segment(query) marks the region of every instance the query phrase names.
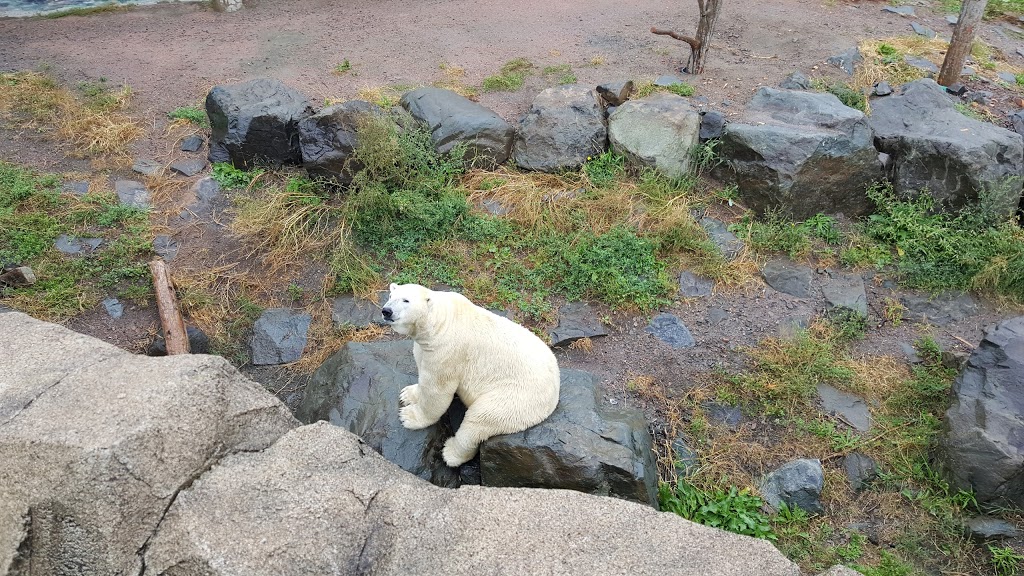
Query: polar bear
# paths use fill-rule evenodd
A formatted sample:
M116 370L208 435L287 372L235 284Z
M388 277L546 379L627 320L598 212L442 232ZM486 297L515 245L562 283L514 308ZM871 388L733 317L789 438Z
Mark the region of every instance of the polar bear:
M473 458L481 442L492 436L522 431L541 422L555 410L559 397L560 375L556 357L545 343L523 326L475 305L461 294L431 290L416 284L399 285L391 283L390 298L382 309L383 318L397 333L410 336L414 343L414 356L418 372L418 383L404 388L400 395L400 420L407 429L421 429L433 425L444 415L456 393L468 409L455 436L446 441L442 455L447 466L456 467Z

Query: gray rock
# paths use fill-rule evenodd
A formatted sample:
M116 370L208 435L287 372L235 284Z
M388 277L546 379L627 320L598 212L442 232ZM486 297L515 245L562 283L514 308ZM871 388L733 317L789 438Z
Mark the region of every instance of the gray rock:
M514 128L492 111L451 91L437 88L425 87L406 93L401 99L401 104L421 124L429 130L436 150L442 154L449 152L456 144L463 143L467 145L466 159L472 163L483 165L495 165L504 163L510 156L514 135Z
M556 328L550 332L551 346L566 346L579 339L606 336L607 332L601 322L588 304L580 302L569 302L558 309L559 322Z
M596 88L597 92L600 96L607 106L617 107L623 104L631 97L635 90L635 86L633 81L620 81L600 84Z
M859 432L867 432L871 428L872 418L867 403L860 397L839 390L827 384L818 384L816 388L822 403L822 408L825 413L839 415Z
M818 459L801 459L790 462L771 472L763 478L759 484L759 489L766 502L775 509L780 509L783 503L789 507L798 507L811 514L820 514L823 510L820 498L824 480L822 467Z
M63 254L75 256L92 253L103 243L103 238L85 238L77 237L66 234L62 234L54 241L54 247Z
M529 111L520 119L513 151L513 158L517 166L524 169L551 172L578 168L589 158L604 153L608 139L603 110L593 89L580 85L564 85L545 89L536 96Z
M882 12L888 12L904 16L913 16L915 15L913 7L909 6L887 6L882 8Z
M711 139L721 138L725 124L725 117L720 112L714 111L710 111L702 115L699 134L699 139L703 141Z
M1010 114L1009 118L1014 129L1016 133L1024 135L1024 109L1020 109Z
M965 319L978 311L978 306L973 297L966 293L952 292L944 292L933 297L926 295L905 295L900 297L900 302L906 309L905 319L917 322L942 326Z
M512 210L500 202L492 199L482 200L481 206L490 214L496 216L505 216Z
M974 517L967 520L964 527L968 536L978 542L1017 538L1019 533L1017 529L1013 524L1001 519L990 517Z
M829 57L825 62L840 69L850 75L854 73L856 65L864 60L856 45L842 53Z
M807 266L799 265L784 259L776 259L766 263L762 270L762 276L770 287L780 292L804 299L810 295L810 287L813 271Z
M311 177L328 179L343 185L348 185L356 173L364 167L352 157L358 143L358 131L361 124L371 118L384 116L384 111L376 105L363 101L353 100L325 108L317 113L300 121L298 125L300 146L304 166Z
M651 167L671 178L684 176L689 172L691 151L699 142L700 116L687 102L685 98L673 94L657 93L646 98L629 101L620 106L609 116L608 132L610 145L613 151L623 156L633 165Z
M158 162L147 159L138 159L132 164L132 169L134 172L148 176L152 176L157 174L162 171L162 165Z
M600 388L595 378L587 372L563 369L558 407L550 417L540 424L520 433L494 437L485 441L480 448L481 479L484 486L557 488L620 498L657 506L657 473L652 442L646 421L639 410L606 406L600 402Z
M976 70L972 67L968 66L964 66L961 72L961 76L970 77L976 75ZM967 92L965 87L963 91L956 95L962 95L963 92ZM951 93L957 93L955 90Z
M863 317L867 317L868 310L866 293L863 278L858 274L845 273L833 270L829 270L826 278L822 284L822 291L828 309L843 309L855 312Z
M936 37L936 32L926 27L921 25L916 22L912 22L911 25L912 30L918 35L922 36L926 38L931 39Z
M689 271L682 271L679 277L679 292L682 297L689 298L697 298L706 297L711 295L715 284L711 279L696 275Z
M206 109L211 125L211 133L209 145L209 162L231 162L238 167L249 167L257 163L264 162L276 165L301 163L302 159L298 135L298 123L313 112L312 106L304 95L274 79L260 78L237 84L215 86L206 97Z
M859 491L868 485L878 477L878 467L876 462L870 457L859 452L852 452L843 458L843 465L846 472L849 483L854 491Z
M900 342L899 346L909 364L919 364L923 362L916 349L912 345L905 342Z
M123 313L123 304L116 298L107 298L102 301L103 306L109 316L114 319L118 319L122 317Z
M348 326L358 328L364 328L372 324L384 325L380 310L380 305L387 300L389 292L385 291L377 292L376 300L372 301L364 298L358 298L354 296L345 296L334 298L332 302L332 320L335 328L340 328Z
M946 16L946 20L950 25L954 25L955 26L958 22L958 15L952 14Z
M644 331L653 335L664 342L668 344L673 348L691 348L695 346L696 342L689 330L681 320L676 316L666 313L661 313L654 317Z
M261 451L298 424L281 402L240 375L225 359L215 356L178 356L168 360L136 355L62 327L38 321L12 311L0 315L0 371L5 377L0 392L0 556L4 572L15 574L141 574L144 567L142 554L172 502L205 472L230 453Z
M975 103L982 105L987 105L994 94L990 91L974 91L969 93L965 97L968 102Z
M203 137L196 135L191 135L183 140L180 146L180 151L191 152L196 152L200 150L204 143Z
M833 94L774 89L763 87L755 94L742 120L729 123L724 130L721 151L727 165L735 175L740 194L750 208L761 214L774 209L780 209L794 219L806 219L818 213L843 213L850 216L870 213L873 207L864 190L883 175L872 133L865 114L842 104Z
M299 360L306 345L308 331L311 321L310 315L303 312L282 308L266 309L254 324L251 345L251 360L254 365L284 364Z
M208 354L210 349L208 336L201 330L195 327L186 325L186 333L189 344L189 352L192 354ZM149 346L146 352L148 356L167 356L166 343L162 333L158 333L154 338L153 342Z
M187 177L193 176L199 173L205 169L207 165L207 161L205 159L197 158L174 161L170 166L171 170Z
M145 185L138 181L122 180L117 180L114 184L116 193L118 197L120 204L125 205L143 210L148 210L150 206L150 194Z
M733 259L740 255L744 249L744 243L731 232L728 229L724 222L710 217L705 217L700 219L699 223L708 235L711 241L722 253L728 259Z
M723 576L745 574L764 576L798 576L800 570L766 541L732 534L700 525L632 503L568 491L469 487L448 491L419 481L388 463L344 430L321 423L296 429L262 452L227 458L181 495L145 551L146 570L155 574L204 573L210 576L298 576L308 574L373 574L381 576L436 574L441 566L447 576L491 574L671 574L682 576ZM567 544L567 535L584 535Z
M897 194L910 195L925 189L945 208L954 209L970 205L976 201L981 190L993 192L992 206L1008 215L1016 210L1021 193L1019 176L1024 168L1024 145L1020 135L990 123L971 119L958 112L942 88L931 80L919 80L905 85L901 94L873 102L870 120L880 150L891 155L895 161L889 175Z
M156 254L168 262L172 261L176 256L180 247L180 243L172 238L168 235L157 235L153 241L153 249Z
M654 85L660 87L667 87L678 84L682 84L685 82L680 78L673 75L661 75L654 80Z
M727 405L715 402L709 402L702 405L706 417L712 422L724 426L733 431L737 430L743 421L743 416L742 411L739 407Z
M78 196L83 196L89 193L89 181L67 181L62 183L62 191Z
M1012 85L1016 85L1016 75L1006 72L997 72L998 78L1003 81Z
M887 82L883 80L877 83L874 87L873 92L875 96L883 97L892 94L893 91L891 87Z
M808 313L804 313L788 317L781 321L778 328L778 333L780 337L788 339L793 339L801 332L807 330L810 325L813 318L812 314Z
M24 287L33 285L38 281L31 267L27 266L0 267L0 285L5 285L14 288Z
M796 71L787 76L780 85L780 88L790 90L806 90L810 88L810 81L806 75L799 71Z
M388 461L425 480L452 487L458 486L455 476L440 457L444 441L453 434L450 417L444 417L441 424L420 430L409 430L403 427L399 418L399 396L402 389L417 382L417 371L412 351L412 340L399 341L362 343L351 342L328 359L314 374L296 411L296 415L304 424L325 420L358 436Z
M673 440L671 445L673 453L673 464L675 469L681 476L686 477L696 472L700 465L699 454L689 446L684 437L680 436Z
M938 66L929 60L922 58L906 55L905 54L904 60L907 64L924 72L928 75L929 78L939 73L939 69Z
M966 367L954 381L952 389L954 399L945 417L945 428L940 438L939 460L954 489L973 490L979 504L997 504L1024 505L1024 444L1020 441L1024 430L1024 315L1001 322L987 331L979 346L972 352Z
M707 311L707 322L711 325L716 325L729 318L728 312L722 309L718 308L709 308Z

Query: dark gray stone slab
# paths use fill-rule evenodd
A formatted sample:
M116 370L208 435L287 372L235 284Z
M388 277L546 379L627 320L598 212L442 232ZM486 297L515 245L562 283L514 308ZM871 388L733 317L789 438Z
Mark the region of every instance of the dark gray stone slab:
M965 529L968 535L976 541L981 542L1017 538L1019 533L1017 529L1013 524L1001 519L990 517L974 517L967 520L965 524Z
M911 25L912 30L917 34L926 38L931 39L936 37L936 32L926 27L921 25L916 22L912 22Z
M193 176L201 172L207 165L207 161L204 159L194 158L175 161L170 166L171 170L187 177Z
M77 237L66 234L62 234L55 240L54 247L64 254L76 256L91 253L97 249L103 242L102 238Z
M711 139L721 138L726 121L724 115L716 111L709 111L702 115L699 136L700 140L705 141Z
M678 84L682 84L685 82L680 78L673 75L661 75L654 80L654 85L660 87L666 87Z
M911 66L927 73L930 77L939 73L939 69L938 66L929 60L922 58L910 56L904 56L904 59L907 64Z
M828 309L841 309L853 311L866 318L868 312L867 299L863 278L859 275L829 270L828 275L822 285L822 291Z
M118 180L114 182L115 191L121 204L136 208L143 210L148 210L150 206L150 193L143 183L137 181L125 180Z
M744 247L743 241L737 238L733 233L729 231L725 223L716 219L708 217L700 218L700 224L708 234L709 238L728 259L734 259L743 251Z
M804 299L810 295L810 287L813 271L807 266L799 265L784 259L776 259L766 263L762 270L762 276L770 287L780 292Z
M882 11L900 15L903 16L915 16L914 8L911 6L887 6L882 8Z
M67 181L62 184L62 191L73 194L76 196L85 196L89 191L89 181Z
M388 300L389 291L381 291L377 293L376 301L369 300L349 295L338 297L332 300L332 320L336 328L348 327L363 328L373 324L384 325L380 310L380 305Z
M867 403L860 397L837 389L827 384L817 384L817 390L822 404L822 408L826 413L839 415L859 432L868 432L871 426L872 418Z
M154 252L168 262L172 261L176 256L180 247L180 243L172 238L168 235L158 235L154 238L153 245Z
M158 162L148 159L138 159L132 164L132 169L134 172L148 176L152 176L157 174L162 171L162 165Z
M646 332L652 334L660 340L668 344L673 348L690 348L695 346L696 342L689 330L679 318L671 314L663 313L654 317L645 329Z
M906 309L905 318L912 321L942 326L965 319L978 312L978 306L973 297L966 293L950 292L945 292L935 296L925 295L905 295L900 297L900 302Z
M820 501L820 497L824 481L822 468L819 459L802 459L790 462L771 472L763 478L759 485L759 489L767 504L778 510L784 504L790 507L798 507L811 514L819 514L824 510Z
M860 53L858 48L855 46L842 53L827 58L827 63L840 69L850 75L854 73L856 65L863 61L863 57Z
M109 298L102 301L103 306L109 316L114 319L118 319L122 317L124 309L123 304L116 298Z
M878 477L878 467L876 462L870 457L859 452L852 452L843 458L843 465L846 472L849 483L854 491L860 491Z
M588 304L580 302L571 302L558 309L559 322L556 328L550 332L551 346L566 346L579 339L603 336L608 334L599 319Z
M810 88L810 81L806 75L799 71L791 73L780 85L780 88L794 90L806 90Z
M200 150L204 143L204 139L198 135L192 135L183 140L180 146L180 151L191 152L196 152Z
M706 297L711 295L715 284L713 280L695 274L689 271L684 271L680 274L679 281L679 292L682 297L689 298L697 298Z
M265 310L257 320L253 328L253 335L251 341L251 362L255 365L285 364L299 360L306 345L308 331L311 321L310 315L304 312L281 308Z

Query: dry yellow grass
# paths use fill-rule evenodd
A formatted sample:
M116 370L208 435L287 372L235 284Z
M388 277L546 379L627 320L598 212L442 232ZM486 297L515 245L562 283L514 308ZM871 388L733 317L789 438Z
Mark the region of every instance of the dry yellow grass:
M471 100L476 101L479 95L478 90L474 87L468 86L464 83L465 75L465 71L462 67L443 62L438 65L444 78L433 83L435 87L447 89Z
M0 73L0 118L17 126L30 127L43 131L50 131L59 140L69 143L79 155L123 163L128 159L128 145L144 133L139 123L124 114L131 102L131 90L126 86L115 92L105 94L101 102L90 104L77 97L69 90L60 86L46 75L34 72Z

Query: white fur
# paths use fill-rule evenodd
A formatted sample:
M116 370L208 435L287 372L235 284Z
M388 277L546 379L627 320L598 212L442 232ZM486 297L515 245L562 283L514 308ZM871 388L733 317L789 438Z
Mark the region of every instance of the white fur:
M491 436L519 432L541 422L553 412L558 402L560 377L556 358L546 344L526 328L476 305L458 293L433 291L417 284L391 285L390 299L383 307L391 312L390 324L396 332L410 336L414 342L414 355L418 371L418 383L404 388L401 393L400 419L407 429L420 429L433 425L444 415L456 393L467 407L467 413L456 435L447 441L443 450L443 457L447 465L455 467L471 459L476 453L480 443Z

